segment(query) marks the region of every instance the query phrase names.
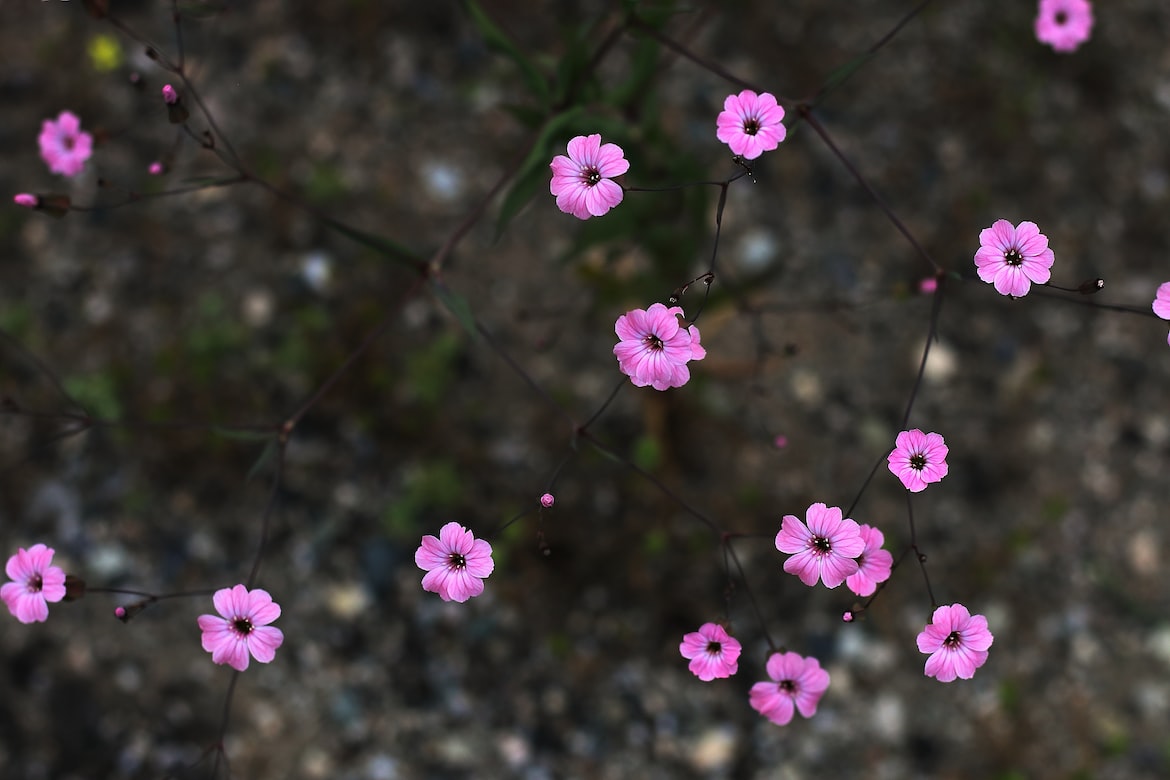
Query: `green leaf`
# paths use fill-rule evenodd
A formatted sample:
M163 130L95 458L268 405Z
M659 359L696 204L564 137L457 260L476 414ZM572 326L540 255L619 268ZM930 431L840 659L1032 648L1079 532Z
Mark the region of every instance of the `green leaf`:
M472 20L483 36L486 44L514 61L520 69L529 89L543 107L547 108L550 104L550 96L547 82L532 63L515 44L491 19L474 0L464 0L464 6Z
M259 474L270 461L272 461L277 450L276 445L276 440L273 436L267 443L255 462L250 469L247 475L246 481L250 482L255 476Z
M334 230L356 242L370 248L391 260L417 271L422 262L412 250L387 238L363 231L331 218L325 216L324 223Z

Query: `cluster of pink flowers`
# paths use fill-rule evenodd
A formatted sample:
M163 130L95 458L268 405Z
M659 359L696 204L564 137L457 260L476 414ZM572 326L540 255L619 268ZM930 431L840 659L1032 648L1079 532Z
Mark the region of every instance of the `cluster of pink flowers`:
M44 120L38 140L41 157L49 167L51 172L69 177L79 174L92 153L93 139L90 134L82 131L79 118L69 111L62 111L56 120L48 119Z
M704 359L706 350L701 346L699 328L694 325L682 327L678 319L684 312L679 306L668 307L656 302L648 310L634 309L620 316L615 323L615 331L621 341L612 349L619 362L619 368L637 387L652 386L656 391L684 385L690 378L688 361Z
M895 448L887 457L889 470L900 479L906 489L912 492L921 492L931 483L938 482L948 474L949 468L946 461L949 450L940 434L932 432L924 434L919 428L898 433Z
M1025 221L1016 226L1006 220L1000 219L980 233L980 247L974 257L980 279L993 284L997 292L1005 296L1022 297L1028 293L1032 283L1044 284L1049 281L1054 258L1048 239L1033 222Z
M1049 45L1057 52L1072 52L1089 39L1094 22L1091 4L1086 0L1040 0L1034 26L1036 36L1039 41Z
M423 590L436 593L445 601L463 602L484 592L483 579L489 576L494 569L491 546L487 541L475 538L472 532L456 522L449 522L440 529L439 537L425 535L415 555L416 566L428 572L422 579Z
M879 530L844 517L840 507L830 507L823 503L814 503L807 508L805 522L791 514L783 517L781 529L774 540L777 550L791 554L783 565L784 571L796 575L805 585L814 586L819 581L829 588L835 588L844 582L858 596L869 596L875 592L877 585L889 578L893 562L892 555L881 548L885 538Z

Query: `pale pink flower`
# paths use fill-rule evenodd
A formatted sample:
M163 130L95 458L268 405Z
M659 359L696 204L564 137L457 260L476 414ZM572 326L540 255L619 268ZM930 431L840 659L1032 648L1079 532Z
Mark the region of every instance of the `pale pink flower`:
M771 681L756 682L751 688L749 698L751 706L762 715L778 725L786 725L793 719L795 709L806 719L815 715L820 700L830 684L830 676L820 665L818 659L811 657L805 658L794 652L772 653L767 662L766 669Z
M473 533L456 522L449 522L442 527L438 538L432 535L425 535L415 555L416 565L428 572L422 579L423 590L436 593L445 601L465 602L470 598L480 595L484 590L483 579L490 575L494 569L491 546L487 541L475 538Z
M1170 320L1170 281L1160 285L1157 290L1155 299L1152 304L1153 312L1160 318L1166 320ZM1168 343L1170 343L1170 335L1168 335Z
M958 678L971 679L976 669L982 666L988 658L988 648L993 644L993 637L988 628L986 617L982 615L971 615L965 606L957 604L939 607L933 612L932 620L917 637L917 646L920 651L929 655L924 668L925 675L937 678L940 682L950 682Z
M549 508L553 506L555 501L555 497L550 493L544 493L540 498L540 503L543 508Z
M1086 0L1040 0L1034 26L1035 34L1038 40L1049 45L1057 52L1072 52L1089 39L1094 22L1091 4Z
M857 557L858 571L846 578L846 586L858 596L865 597L871 596L877 590L877 585L889 579L894 558L890 552L882 548L884 536L881 531L866 524L859 524L859 531L865 546L861 554Z
M727 633L723 627L714 623L704 623L698 631L685 634L679 648L680 653L685 659L690 659L689 670L703 681L710 681L716 678L726 678L736 674L738 667L738 658L741 653L741 644Z
M14 196L14 203L23 207L32 209L36 208L39 203L39 198L35 195L28 193L19 193Z
M737 95L730 95L725 99L724 110L717 116L717 139L729 145L733 153L749 160L757 159L763 152L776 149L786 136L786 129L782 122L785 113L783 107L779 106L774 95L766 92L758 95L753 90L743 90Z
M177 103L179 99L179 95L170 83L164 85L162 89L162 94L164 101L167 105L173 105Z
M601 135L595 134L587 136L578 136L569 141L567 146L568 156L556 155L550 164L553 174L549 189L559 209L580 219L603 215L623 200L623 188L610 179L628 172L629 165L620 146L612 143L601 144Z
M51 172L71 177L80 173L86 160L91 156L93 139L90 134L81 131L79 117L68 111L62 111L57 120L45 119L38 140L41 158L48 164Z
M828 507L823 503L813 503L806 512L807 524L791 514L784 516L781 529L775 540L777 550L792 554L783 565L784 571L797 575L805 585L814 586L819 578L827 588L835 588L859 570L855 559L865 548L857 522L843 517L839 507Z
M280 617L281 609L264 589L248 590L242 583L233 587L217 590L213 596L213 605L219 616L207 614L197 617L197 623L202 632L202 648L211 653L214 664L227 664L238 671L245 671L249 665L249 654L262 664L273 661L276 649L283 644L283 632L270 624Z
M946 460L949 450L940 434L934 432L925 434L919 429L900 432L896 438L896 447L887 457L889 470L900 479L904 486L911 492L921 492L931 483L937 482L947 475L949 470Z
M6 565L6 573L12 581L0 586L0 596L13 616L23 623L44 622L48 616L48 602L60 602L66 596L65 573L61 568L51 565L55 550L39 543L28 549L19 548L16 554L9 558Z
M677 318L684 313L681 307L669 307L655 302L648 310L634 309L620 316L615 323L615 331L621 341L613 349L621 371L630 377L634 385L639 387L650 386L657 390L679 387L689 381L690 373L687 363L691 360L701 360L707 355L700 343L700 332L696 326L681 327Z
M1040 233L1036 224L1029 221L1021 222L1017 228L1006 220L1000 219L980 233L980 248L974 256L978 274L983 281L994 284L996 291L1003 295L1021 297L1028 293L1032 283L1043 284L1048 282L1051 276L1050 269L1054 262L1054 254L1045 235Z

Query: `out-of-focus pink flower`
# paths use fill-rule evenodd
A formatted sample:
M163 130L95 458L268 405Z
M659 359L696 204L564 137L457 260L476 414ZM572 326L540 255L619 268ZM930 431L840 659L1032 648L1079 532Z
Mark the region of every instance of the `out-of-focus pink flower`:
M938 285L938 281L936 277L926 277L921 279L918 285L919 292L923 294L932 294L937 291Z
M1034 24L1035 34L1038 40L1049 45L1057 52L1072 52L1089 39L1094 22L1091 4L1086 0L1040 0L1037 15Z
M806 719L815 715L820 700L830 684L830 676L820 665L818 659L811 657L805 658L794 652L772 653L767 662L766 669L771 681L756 682L751 688L749 698L751 706L762 715L778 725L785 725L791 721L796 710Z
M544 493L540 498L540 503L542 507L547 508L552 507L555 501L555 497L550 493Z
M690 659L689 670L703 681L710 681L717 678L727 678L736 673L738 666L737 660L741 653L741 644L727 633L723 627L714 623L705 623L698 631L685 634L679 648L680 653L684 658Z
M6 574L12 581L0 586L0 596L13 616L23 623L44 622L48 616L48 603L61 601L66 596L65 573L61 568L51 565L55 550L39 543L28 549L19 548L16 554L9 558L6 565Z
M1005 296L1022 297L1028 293L1032 283L1043 284L1048 282L1051 277L1051 268L1054 263L1054 253L1049 247L1048 238L1039 231L1035 223L1028 221L1021 222L1018 227L1002 219L980 232L980 249L976 252L974 259L980 279L993 284L997 292Z
M859 529L861 537L865 545L863 552L857 557L858 571L846 578L846 586L858 596L867 597L875 592L878 584L889 579L894 558L890 552L882 548L884 537L881 531L866 524L860 524Z
M898 433L895 448L887 458L889 470L900 479L904 486L911 492L921 492L931 483L938 482L948 474L949 469L946 460L949 450L940 434L934 432L925 434L918 428Z
M864 545L857 522L844 517L839 507L828 507L823 503L813 503L806 512L807 525L794 515L784 515L781 529L775 540L777 550L792 554L785 562L783 567L786 572L797 575L805 585L814 586L819 578L828 588L835 588L858 571L857 557L864 551Z
M423 590L436 593L445 601L463 602L482 593L484 589L483 579L490 575L494 569L491 546L487 541L475 538L473 533L456 522L449 522L440 529L439 537L425 535L415 555L416 566L427 571L422 580Z
M743 90L737 95L730 95L725 99L724 110L717 116L717 139L729 145L733 153L749 160L757 159L763 152L776 149L786 136L786 129L782 122L785 112L771 93L756 94L753 90Z
M624 194L622 187L610 179L628 172L629 165L620 146L612 143L601 144L601 135L578 136L569 141L567 148L568 156L556 155L550 164L553 173L549 189L559 209L580 219L603 215L623 200Z
M639 387L650 386L657 390L679 387L689 382L690 372L687 363L691 360L701 360L707 355L700 343L700 333L697 326L680 327L678 317L684 313L681 307L667 307L660 303L654 303L647 310L635 309L620 316L615 323L615 331L621 341L613 349L621 371L631 378L634 385Z
M262 663L270 663L283 641L283 631L269 625L281 615L281 609L264 589L248 590L243 584L219 590L213 595L213 604L219 616L207 614L197 617L197 623L202 632L202 648L211 653L214 664L227 664L238 671L245 671L249 665L249 655ZM120 618L127 614L124 610Z
M157 176L164 173L165 169L164 165L159 161L153 161L148 168L148 173L153 176Z
M56 120L48 119L44 120L38 142L42 159L48 164L51 172L71 177L80 173L86 161L91 156L93 140L91 134L80 131L80 118L68 111L63 111Z
M177 103L179 99L179 95L170 83L164 85L162 89L162 94L164 101L167 105L173 105Z
M39 198L35 195L28 193L19 193L14 196L14 203L26 208L35 209L39 203Z
M1170 320L1170 282L1165 282L1159 286L1156 292L1156 296L1152 304L1153 312L1160 318L1166 320ZM1170 343L1170 335L1168 335L1168 343Z
M986 662L993 639L985 615L972 615L964 605L956 604L938 607L933 613L932 620L917 637L918 650L929 655L925 663L924 673L943 682L950 682L958 678L971 679L976 670Z

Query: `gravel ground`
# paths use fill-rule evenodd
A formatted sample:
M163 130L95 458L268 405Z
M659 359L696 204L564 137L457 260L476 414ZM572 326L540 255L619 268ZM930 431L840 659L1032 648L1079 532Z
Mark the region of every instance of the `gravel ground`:
M431 255L523 154L532 136L512 109L532 103L520 68L493 49L456 4L264 2L183 25L188 68L222 131L257 174L310 203L307 211L254 185L224 187L51 219L11 206L0 212L0 391L29 413L0 416L0 541L5 552L43 540L88 584L164 593L225 587L247 577L275 474L264 441L211 426L277 425L296 411L386 317L390 326L301 420L289 444L259 582L282 604L283 648L238 678L225 744L233 778L1150 778L1170 776L1170 583L1165 576L1170 357L1164 322L1083 303L1147 307L1170 271L1166 228L1170 9L1156 0L1099 3L1091 42L1062 56L1033 40L1034 4L934 3L816 110L818 120L932 258L969 277L980 230L999 218L1036 221L1053 242L1056 285L1103 277L1106 288L1092 299L1041 291L1012 302L977 281L948 279L935 342L909 424L946 435L951 473L912 502L935 599L986 613L996 640L976 678L947 685L925 678L914 640L932 609L920 572L904 565L861 622L841 624L850 594L800 586L771 544L782 517L822 500L882 529L895 555L909 542L905 490L882 468L861 492L900 428L930 324L932 299L915 291L930 269L806 123L728 191L712 297L699 321L708 355L685 388L664 393L625 386L589 431L668 490L573 438L573 424L400 266L328 229L313 209ZM9 619L0 633L0 768L7 779L207 777L232 672L201 651L195 617L211 609L205 596L163 601L124 624L110 617L117 599L97 592L30 627ZM718 190L634 193L611 215L583 224L557 211L542 178L536 198L497 236L498 198L447 259L442 277L502 349L578 424L590 419L617 384L612 321L702 274L710 260ZM129 38L85 15L80 2L0 2L1 192L68 192L77 204L116 203L226 170L166 122L158 91L168 78ZM802 99L898 23L908 2L690 4L663 28L705 58L790 100ZM627 187L724 178L735 172L713 122L731 85L687 59L660 52L651 77L619 109L596 98L556 142L592 126L621 142L632 162ZM592 50L617 21L616 4L498 2L482 7L545 74L569 56L577 29ZM483 596L458 606L421 591L413 549L449 519L492 534L496 565ZM772 641L820 658L833 680L816 716L778 728L746 704L768 654ZM676 652L683 633L725 617L728 591L718 540L687 508L743 535L729 613L745 651L734 679L699 683ZM71 182L49 174L35 152L40 122L68 107L102 136L84 175ZM117 2L125 23L173 57L168 3ZM626 84L648 45L622 34L597 69L601 92ZM108 424L62 438L68 405L52 378ZM120 43L123 62L102 72L91 53L102 35ZM538 514L536 501L556 473L556 506ZM154 159L169 163L165 178L145 174Z

